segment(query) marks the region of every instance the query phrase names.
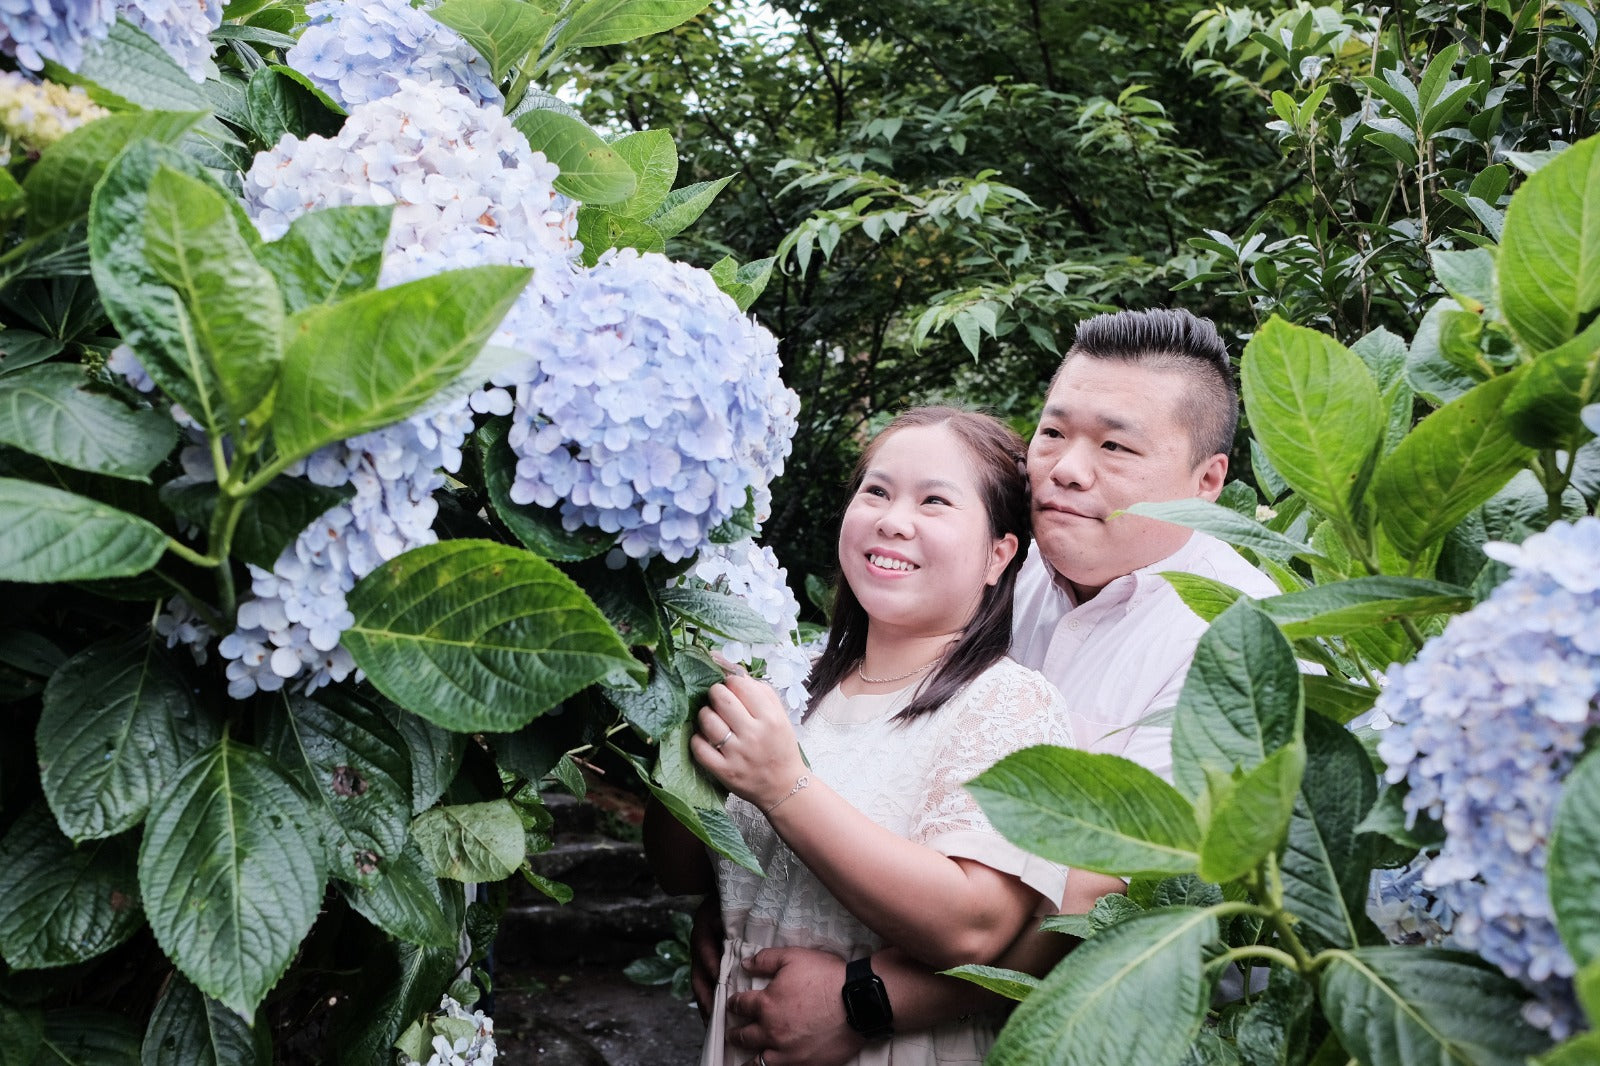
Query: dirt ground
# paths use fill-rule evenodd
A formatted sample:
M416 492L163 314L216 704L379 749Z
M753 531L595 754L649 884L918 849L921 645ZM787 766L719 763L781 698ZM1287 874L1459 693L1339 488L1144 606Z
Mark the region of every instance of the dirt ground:
M505 1066L696 1066L705 1031L694 1005L673 999L664 987L646 988L629 981L619 967L569 965L521 968L498 986L494 1008L497 1061Z

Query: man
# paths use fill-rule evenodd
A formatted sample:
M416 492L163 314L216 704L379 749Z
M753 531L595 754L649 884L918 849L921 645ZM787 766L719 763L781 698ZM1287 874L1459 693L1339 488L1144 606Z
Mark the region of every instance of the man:
M1084 322L1052 381L1028 455L1035 546L1018 577L1012 656L1047 676L1068 699L1076 743L1086 750L1123 755L1170 779L1170 728L1160 714L1174 706L1205 623L1185 606L1160 572L1184 571L1214 578L1256 597L1277 594L1276 587L1227 545L1186 528L1117 512L1139 502L1194 498L1215 502L1224 484L1240 406L1225 347L1211 323L1178 309L1106 314ZM868 1041L847 1023L842 995L846 962L829 953L773 947L746 962L748 972L771 979L764 989L735 996L728 1006L748 1023L732 1031L733 1041L767 1066L829 1066L857 1055ZM868 1013L892 1010L894 1029L910 1032L999 1001L966 982L939 976L891 949L872 956L871 965L881 983L862 996L864 975L854 972L849 997ZM1061 935L1028 932L998 964L1043 974L1070 945ZM1100 895L1123 888L1120 880L1073 869L1061 910L1082 913ZM711 933L697 937L697 997L715 980L715 924L701 921ZM884 1019L856 1019L858 1029L882 1030ZM710 949L711 977L702 972Z

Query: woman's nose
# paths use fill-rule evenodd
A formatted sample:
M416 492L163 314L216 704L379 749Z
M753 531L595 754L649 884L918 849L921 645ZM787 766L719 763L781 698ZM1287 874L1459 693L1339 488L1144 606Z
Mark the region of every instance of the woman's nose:
M912 529L911 515L908 508L896 504L883 509L879 514L876 528L881 535L897 537L908 537Z

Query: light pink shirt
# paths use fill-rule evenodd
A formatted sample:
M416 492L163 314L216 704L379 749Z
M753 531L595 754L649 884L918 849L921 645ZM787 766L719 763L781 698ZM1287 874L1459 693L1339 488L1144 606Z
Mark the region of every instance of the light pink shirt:
M1196 646L1208 624L1186 606L1168 582L1158 576L1163 571L1183 571L1216 579L1258 598L1279 594L1273 582L1224 542L1196 531L1181 549L1169 557L1111 582L1089 601L1078 605L1035 547L1019 572L1015 598L1012 658L1044 674L1065 696L1076 746L1086 751L1121 755L1171 780L1171 708L1175 706Z

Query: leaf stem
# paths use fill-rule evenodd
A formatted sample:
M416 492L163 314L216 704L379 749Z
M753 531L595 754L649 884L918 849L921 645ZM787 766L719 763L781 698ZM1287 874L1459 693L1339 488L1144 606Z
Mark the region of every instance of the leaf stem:
M218 559L211 555L202 555L175 538L168 536L166 544L167 550L185 560L199 567L210 568L217 565Z
M1296 959L1286 952L1267 945L1248 945L1229 950L1224 957L1228 961L1249 958L1262 958L1279 964L1297 972L1304 972Z

